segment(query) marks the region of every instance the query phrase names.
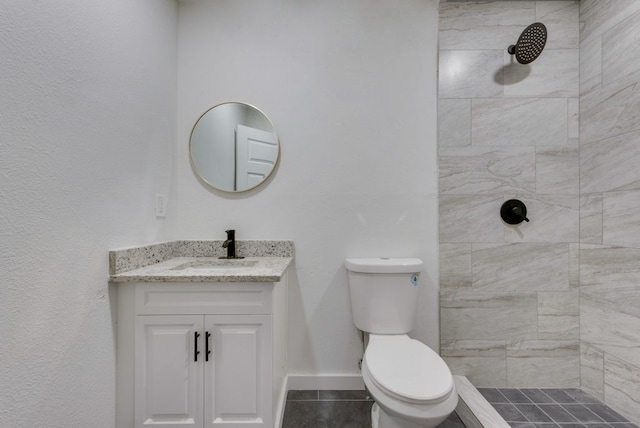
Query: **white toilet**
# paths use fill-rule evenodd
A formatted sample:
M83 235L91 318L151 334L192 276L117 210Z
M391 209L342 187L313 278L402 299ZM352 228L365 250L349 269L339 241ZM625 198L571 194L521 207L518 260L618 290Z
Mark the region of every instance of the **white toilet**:
M397 258L393 259L377 258L348 258L346 262L354 323L358 329L370 334L362 364L362 372L364 383L375 401L372 410L372 428L432 428L444 421L455 409L458 399L451 372L440 356L424 344L407 336L408 332L412 330L416 315L418 296L418 276L423 266L422 260L412 258Z

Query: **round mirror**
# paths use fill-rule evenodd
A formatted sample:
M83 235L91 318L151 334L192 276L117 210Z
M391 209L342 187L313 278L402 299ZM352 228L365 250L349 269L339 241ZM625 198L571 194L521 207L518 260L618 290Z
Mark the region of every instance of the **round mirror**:
M219 190L231 192L240 192L249 190L261 184L274 170L279 158L279 142L273 125L266 115L255 107L244 103L228 102L213 107L202 114L195 124L191 133L189 151L191 164L196 174L207 184Z

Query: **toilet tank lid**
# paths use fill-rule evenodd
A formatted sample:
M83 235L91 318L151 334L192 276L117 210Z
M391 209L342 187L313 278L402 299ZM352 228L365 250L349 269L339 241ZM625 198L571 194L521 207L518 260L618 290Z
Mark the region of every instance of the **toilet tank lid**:
M421 271L423 266L422 260L415 258L349 258L345 260L345 265L348 270L353 272L368 273L416 273Z

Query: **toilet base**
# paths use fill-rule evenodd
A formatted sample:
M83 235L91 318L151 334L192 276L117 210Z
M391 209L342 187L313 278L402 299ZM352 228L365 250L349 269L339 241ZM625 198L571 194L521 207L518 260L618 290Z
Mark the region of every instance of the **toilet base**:
M379 407L376 402L375 403L374 403L371 409L371 414L372 428L378 428Z
M419 421L421 422L419 423L405 419L390 416L376 403L374 403L371 410L371 414L372 428L429 428L436 427L447 418L445 416L440 420Z

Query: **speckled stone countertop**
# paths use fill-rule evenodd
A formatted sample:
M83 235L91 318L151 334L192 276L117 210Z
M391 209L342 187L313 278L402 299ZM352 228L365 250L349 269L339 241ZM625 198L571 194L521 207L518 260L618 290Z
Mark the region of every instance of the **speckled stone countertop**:
M160 263L111 276L111 282L277 282L281 280L292 259L291 257L249 257L242 259L236 259L232 261L245 263L231 266L216 267L215 264L224 262L217 258L189 257L179 257ZM210 262L212 266L208 267Z
M233 260L228 263L218 258L226 254L226 250L222 248L222 240L213 241L175 241L109 251L109 269L111 282L277 282L281 280L293 258L293 241L236 241L236 254L246 258ZM227 266L214 266L223 263Z

